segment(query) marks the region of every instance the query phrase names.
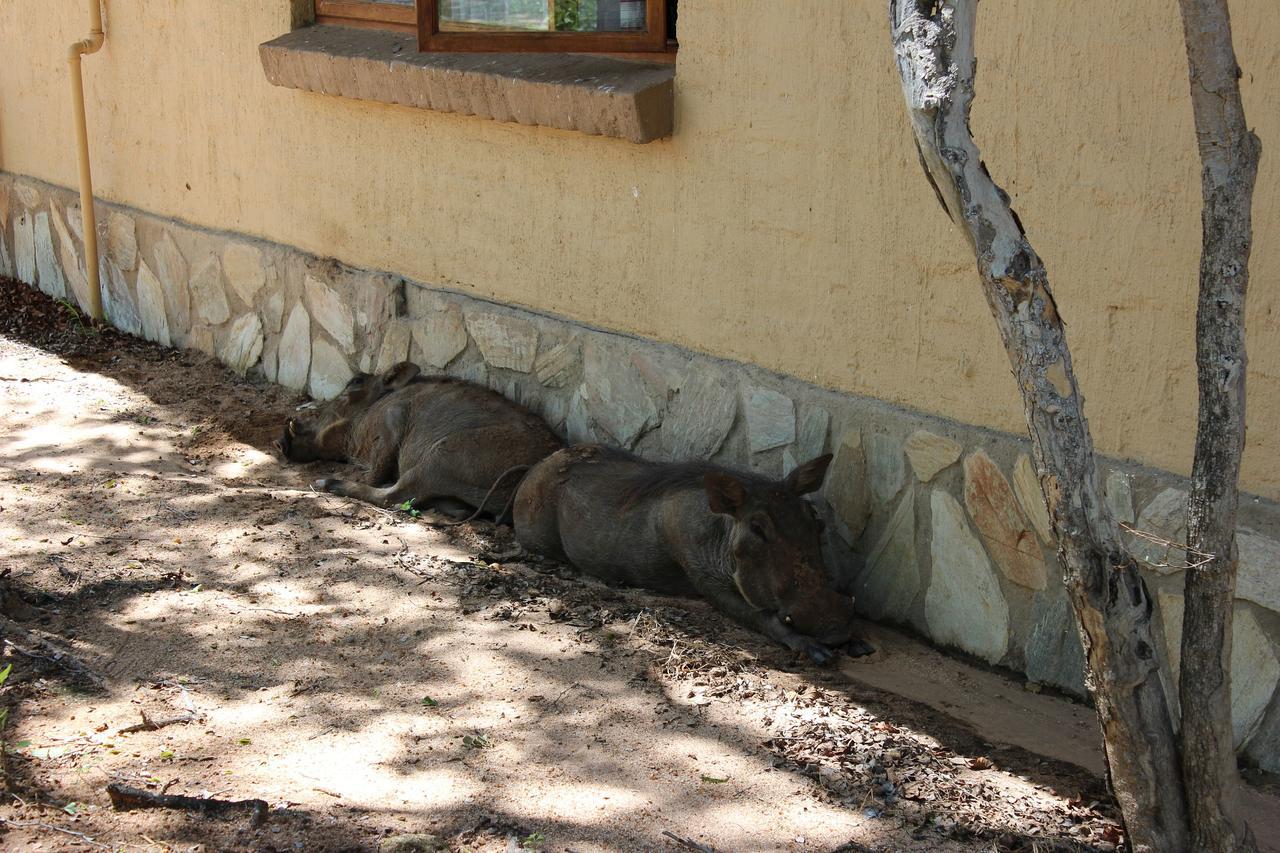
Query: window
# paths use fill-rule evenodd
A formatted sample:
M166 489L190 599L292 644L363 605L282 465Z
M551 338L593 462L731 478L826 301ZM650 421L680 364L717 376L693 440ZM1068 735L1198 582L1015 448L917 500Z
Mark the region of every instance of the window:
M316 23L379 28L418 33L420 51L569 52L642 53L655 60L675 50L676 0L416 0L367 0L315 0Z
M667 6L674 14L675 0L421 0L418 5L419 49L425 51L509 51L660 52L668 48L668 25Z

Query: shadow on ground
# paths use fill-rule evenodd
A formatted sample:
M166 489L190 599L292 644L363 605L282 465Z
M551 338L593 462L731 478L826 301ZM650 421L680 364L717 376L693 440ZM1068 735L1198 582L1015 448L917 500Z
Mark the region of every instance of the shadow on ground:
M309 491L318 467L282 468L269 449L280 422L298 399L284 390L238 378L199 354L168 351L108 332L90 340L49 329L27 335L48 350L0 337L0 556L23 611L4 621L6 662L12 663L7 786L16 797L0 809L12 839L74 845L68 830L111 845L139 842L281 849L375 848L386 834L429 833L468 849L632 849L703 845L719 849L1113 849L1120 839L1098 776L1075 765L1003 743L929 704L875 686L878 676L852 665L820 670L725 622L701 603L606 587L556 565L513 558L510 530L485 524L439 529L406 516ZM113 813L103 791L109 781L198 796L266 798L274 811L264 827L164 811ZM144 720L186 719L155 730L120 733ZM896 638L902 663L934 659L902 652L912 641Z

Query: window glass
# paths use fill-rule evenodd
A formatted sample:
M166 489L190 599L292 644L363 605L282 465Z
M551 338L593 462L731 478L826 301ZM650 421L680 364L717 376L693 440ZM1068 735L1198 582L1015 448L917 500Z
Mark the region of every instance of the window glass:
M646 0L439 0L440 32L644 32L646 28Z

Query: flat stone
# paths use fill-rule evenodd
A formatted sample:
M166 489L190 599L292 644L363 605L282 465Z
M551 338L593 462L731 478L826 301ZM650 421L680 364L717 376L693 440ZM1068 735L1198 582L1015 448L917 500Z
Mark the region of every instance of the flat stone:
M310 320L309 314L302 304L296 304L290 313L280 340L278 351L277 383L295 390L301 390L306 387L312 359Z
M304 282L306 302L313 320L331 335L342 351L349 354L355 352L353 311L344 303L338 293L322 281L311 275L305 275Z
M732 428L737 416L737 396L722 371L710 363L698 361L691 367L679 393L672 402L662 430L664 442L670 458L681 460L708 460L718 452Z
M283 320L284 304L284 294L278 290L272 293L264 302L261 314L265 330L272 334L278 334L281 330Z
M565 423L565 432L570 443L581 443L593 441L595 437L592 430L583 392L581 388L571 396Z
M788 444L795 440L796 430L795 407L791 398L767 388L746 385L742 389L742 402L751 453L757 453Z
M1052 546L1056 541L1053 535L1051 525L1040 484L1031 459L1025 454L1020 454L1015 463L1013 473L1013 487L1019 503L1043 543Z
M642 144L671 134L674 126L674 65L632 62L599 56L554 53L482 54L459 52L417 52L416 36L388 31L310 25L260 45L259 52L266 78L275 85L348 97L622 138Z
M921 581L917 557L914 490L908 489L903 495L880 537L870 552L865 569L854 587L855 603L859 611L876 620L905 621L910 608L920 589Z
M1264 770L1273 773L1280 774L1280 702L1276 702L1270 709L1246 744L1245 752L1248 759Z
M109 322L117 328L133 335L139 335L142 331L141 321L134 297L122 272L109 260L104 258L101 266L100 275L103 285L103 301L104 313Z
M262 369L264 378L268 381L274 383L278 382L278 365L279 343L279 339L268 339L264 346L262 356Z
M1112 470L1108 475L1105 482L1105 500L1114 518L1119 522L1133 524L1135 520L1132 490L1132 478L1127 473L1117 470Z
M354 311L356 324L367 338L371 338L396 316L396 309L400 299L400 290L403 286L403 279L383 273L363 272L356 275L352 287L355 305Z
M217 344L213 329L206 325L195 325L191 330L188 336L186 347L190 348L214 357L218 357Z
M991 565L981 545L970 529L959 503L943 490L934 488L931 495L932 535L931 550L932 576L925 600L925 613L930 637L937 642L958 647L993 664L998 663L1006 653L1009 635L1008 608Z
M685 373L690 363L688 358L661 347L646 347L631 352L630 359L643 381L650 395L661 411L680 391L685 378Z
M1256 603L1274 612L1280 613L1280 542L1247 529L1239 529L1237 533L1238 563L1236 597Z
M218 356L220 360L238 374L243 376L251 366L257 363L261 355L264 341L261 321L257 314L251 313L240 316L232 325L218 347Z
M799 466L794 450L794 446L789 446L783 449L781 460L781 475L784 479L794 470Z
M65 281L69 288L68 292L81 309L87 311L90 304L90 294L86 271L81 266L75 243L70 232L56 206L51 203L50 210L51 221L58 236L59 256Z
M865 561L844 539L838 530L839 524L829 503L820 492L809 496L810 503L816 511L823 524L820 536L820 547L825 570L835 589L843 594L852 595L854 583L862 573Z
M317 400L330 400L341 392L355 374L342 352L324 339L316 338L312 343L312 351L309 388L310 395Z
M961 445L953 440L925 430L917 430L908 437L904 444L904 449L917 479L921 482L928 482L941 471L957 461L962 451Z
M542 385L551 388L564 388L571 381L581 360L581 345L578 337L573 337L539 353L534 364L534 374Z
M1233 615L1231 660L1231 700L1234 745L1238 748L1254 733L1280 681L1280 663L1266 634L1248 607L1236 605ZM1163 591L1157 594L1165 640L1165 650L1173 687L1176 692L1180 673L1184 596Z
M83 224L81 208L79 202L73 202L66 207L66 223L71 233L75 236L76 240L83 244L84 237L83 232ZM101 230L101 223L98 228ZM55 207L51 203L51 208Z
M230 316L230 310L223 287L221 267L217 255L210 255L197 264L191 278L190 287L197 315L205 322L212 325L218 325L227 321Z
M965 504L994 560L1010 581L1033 590L1042 590L1046 587L1047 573L1039 543L1029 523L1018 507L1011 487L995 463L983 450L979 449L964 459Z
M410 346L412 339L412 328L409 323L401 320L392 320L386 327L373 367L374 373L380 373L401 362L408 360Z
M657 409L642 378L630 360L627 348L610 339L588 340L584 348L584 381L581 391L586 410L592 422L602 428L622 447L631 448L644 433L658 425L661 420Z
M266 266L262 251L256 246L247 243L231 242L223 250L221 256L223 271L233 290L247 306L253 306L258 293L266 282Z
M135 222L132 217L122 213L113 211L107 217L105 241L105 251L107 258L122 271L129 271L135 269L138 261L138 251Z
M1031 681L1056 687L1079 697L1086 697L1086 661L1070 602L1064 590L1056 589L1053 594L1038 596L1033 617L1035 622L1024 649L1026 677Z
M838 531L848 544L853 545L860 539L870 516L870 498L866 474L866 464L860 431L851 429L841 435L834 445L834 456L824 482L823 493L833 510L838 523Z
M40 212L35 215L35 261L39 289L54 299L64 298L66 294L65 280L55 254L48 212Z
M28 211L22 211L14 217L14 264L17 278L30 285L37 285L33 214Z
M867 464L867 472L872 496L876 505L880 507L886 506L902 487L905 481L905 470L903 448L893 437L883 434L873 434L866 440Z
M564 396L543 395L534 402L538 404L534 410L542 416L544 420L554 431L561 432L567 417L569 406L569 399Z
M830 414L825 408L814 406L807 409L800 420L794 447L794 457L798 463L807 462L823 454L826 449L830 420Z
M16 184L14 187L14 193L22 204L29 210L33 212L40 206L41 198L39 191L33 187L23 184Z
M170 234L166 230L152 250L157 264L156 273L163 287L164 296L171 336L183 338L190 327L190 297L188 289L188 269L186 261Z
M426 365L438 369L445 368L466 349L469 340L462 310L456 303L439 299L434 306L413 320L412 335Z
M160 282L144 261L140 260L136 285L138 301L138 311L143 337L167 347L171 345L170 332L165 309L164 292Z
M537 327L529 321L518 317L478 310L466 314L466 326L479 348L483 358L491 368L507 369L527 373L532 370L537 356L539 333Z
M1188 492L1175 488L1168 488L1156 496L1140 514L1134 527L1138 530L1158 537L1184 547L1187 540L1186 519ZM1173 547L1153 542L1125 533L1123 539L1130 553L1148 568L1162 575L1174 574L1183 570L1187 561L1187 555L1183 547Z

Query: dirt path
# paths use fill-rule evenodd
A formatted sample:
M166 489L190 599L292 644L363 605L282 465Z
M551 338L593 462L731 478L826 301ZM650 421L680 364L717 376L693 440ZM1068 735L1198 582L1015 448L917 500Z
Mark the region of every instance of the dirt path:
M641 849L794 850L1111 850L1121 840L1099 778L1091 712L944 657L893 631L874 630L881 654L819 670L728 624L698 603L589 584L558 565L517 560L509 531L484 524L448 529L307 489L318 468L284 468L268 450L282 414L298 401L277 387L257 386L192 353L167 351L110 333L88 335L36 293L0 282L7 310L0 347L0 571L5 571L4 660L14 671L4 689L7 799L0 806L5 849L378 849L390 836L429 834L451 849L637 850ZM258 827L245 814L211 817L165 810L114 812L104 791L110 781L174 795L267 800L271 816ZM182 718L157 730L120 733L131 724Z

